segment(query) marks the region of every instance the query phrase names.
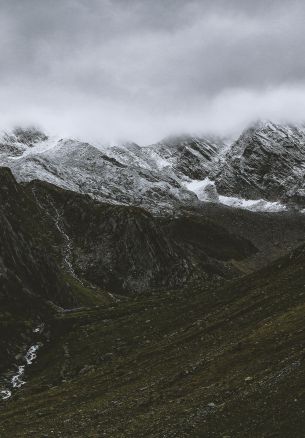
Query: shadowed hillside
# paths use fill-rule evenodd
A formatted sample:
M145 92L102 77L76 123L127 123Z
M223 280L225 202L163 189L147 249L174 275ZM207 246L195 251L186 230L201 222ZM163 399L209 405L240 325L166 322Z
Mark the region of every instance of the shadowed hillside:
M117 437L206 436L301 437L305 428L303 410L305 405L303 325L305 308L305 253L303 247L270 267L242 279L235 280L220 288L200 287L183 291L173 291L106 307L76 311L60 316L49 322L53 339L41 352L39 360L31 369L28 384L0 409L1 429L8 436L20 437L52 433L56 436L75 437L113 436Z

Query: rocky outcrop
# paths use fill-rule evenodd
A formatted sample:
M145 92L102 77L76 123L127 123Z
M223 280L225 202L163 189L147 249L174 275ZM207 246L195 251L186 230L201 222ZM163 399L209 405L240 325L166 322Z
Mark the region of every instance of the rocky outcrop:
M167 165L180 180L201 180L209 176L214 168L217 168L221 159L228 147L228 145L224 139L217 137L201 137L181 136L179 137L169 137L158 143L142 149L152 156L159 157L160 162L163 163L163 168Z
M249 199L264 199L272 201L282 200L283 202L294 203L301 206L305 206L305 128L286 125L277 125L270 122L260 122L245 131L233 145L225 157L223 165L216 177L216 184L218 191L222 194L230 196L236 196Z

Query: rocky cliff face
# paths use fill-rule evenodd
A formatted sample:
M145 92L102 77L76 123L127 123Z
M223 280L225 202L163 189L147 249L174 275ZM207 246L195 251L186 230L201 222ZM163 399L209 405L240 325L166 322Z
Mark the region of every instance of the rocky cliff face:
M143 147L133 144L124 145L120 147L109 148L107 152L118 160L126 165L133 165L150 169L159 169L164 175L168 174L179 181L197 180L201 180L209 176L212 170L216 168L225 152L228 148L228 144L224 139L217 137L195 137L185 136L167 138L160 142L149 146Z
M250 199L264 199L272 201L294 202L302 206L305 206L305 129L301 127L274 124L270 122L264 123L260 122L245 131L233 145L225 157L223 165L216 177L216 184L218 191L222 194Z

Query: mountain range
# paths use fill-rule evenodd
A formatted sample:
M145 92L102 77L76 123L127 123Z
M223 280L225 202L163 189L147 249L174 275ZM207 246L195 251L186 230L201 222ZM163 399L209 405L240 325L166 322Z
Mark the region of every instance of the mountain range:
M91 144L78 140L53 138L33 128L28 130L16 129L12 133L2 135L0 160L3 166L10 167L18 181L28 181L39 179L69 190L88 194L99 201L138 206L159 214L175 211L181 207L195 205L200 201L210 201L257 210L295 208L300 209L304 207L304 153L305 129L301 126L277 125L270 122L259 122L244 131L236 141L209 136L205 137L182 136L169 138L150 146L141 146L131 143L111 147Z
M49 136L36 128L17 128L0 136L0 437L57 437L146 437L257 436L302 437L305 429L303 320L305 315L305 127L272 123L268 121L252 124L235 140L213 136L183 136L167 138L156 144L145 146L129 143L111 146Z

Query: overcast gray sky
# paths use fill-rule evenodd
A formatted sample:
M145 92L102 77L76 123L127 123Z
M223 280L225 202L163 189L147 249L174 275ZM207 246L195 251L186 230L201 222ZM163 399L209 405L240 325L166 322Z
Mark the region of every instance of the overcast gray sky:
M0 0L0 108L2 128L15 124L38 124L55 133L114 141L125 139L148 144L173 133L214 131L221 133L237 131L253 119L262 118L295 121L305 120L305 2L289 0L46 0Z

